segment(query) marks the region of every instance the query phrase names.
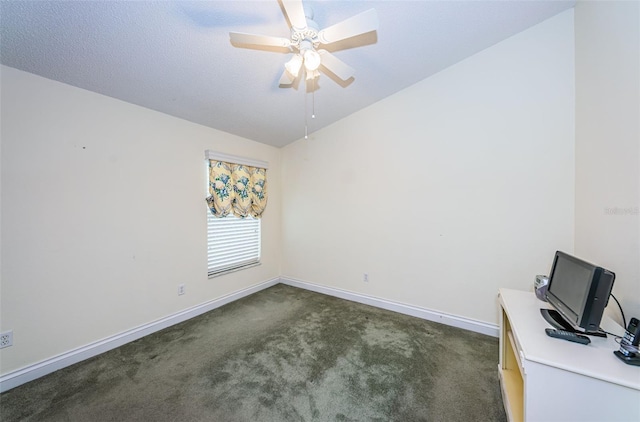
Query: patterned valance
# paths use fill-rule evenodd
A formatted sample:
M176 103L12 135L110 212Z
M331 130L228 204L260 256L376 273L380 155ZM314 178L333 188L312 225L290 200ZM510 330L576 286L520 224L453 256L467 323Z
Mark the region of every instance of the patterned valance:
M209 160L209 190L210 196L206 198L210 210L215 217L225 217L230 214L243 218L249 216L260 218L266 207L267 199L266 168L261 168L215 160Z

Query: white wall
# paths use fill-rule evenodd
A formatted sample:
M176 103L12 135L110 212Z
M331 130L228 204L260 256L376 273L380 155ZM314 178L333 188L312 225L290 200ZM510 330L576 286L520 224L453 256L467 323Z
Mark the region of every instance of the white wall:
M574 54L573 9L504 41L413 86L283 149L283 276L497 324L496 294L499 286L530 290L535 274L547 273L555 250L573 251L574 221ZM369 273L370 282L363 283L363 273Z
M577 254L593 262L611 269L617 274L613 292L621 302L628 320L631 316L640 317L640 31L640 2L578 2L575 9L576 43L576 217L575 249ZM610 304L609 309L612 316L619 317L619 310Z
M14 329L14 346L0 351L1 373L5 373L184 310L208 301L276 277L280 274L281 245L280 150L143 108L6 67L1 67L2 102L1 119L2 211L1 330ZM206 185L205 148L269 161L269 204L263 218L263 253L261 266L213 279L207 279L206 248ZM186 283L186 295L177 296L178 283Z

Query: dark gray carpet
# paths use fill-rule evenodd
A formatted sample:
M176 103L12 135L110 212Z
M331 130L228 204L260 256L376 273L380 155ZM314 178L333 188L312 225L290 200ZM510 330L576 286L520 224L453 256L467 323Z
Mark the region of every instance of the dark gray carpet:
M497 377L498 341L494 338L283 285L277 285L188 321L16 388L0 395L1 421L395 421L506 421Z

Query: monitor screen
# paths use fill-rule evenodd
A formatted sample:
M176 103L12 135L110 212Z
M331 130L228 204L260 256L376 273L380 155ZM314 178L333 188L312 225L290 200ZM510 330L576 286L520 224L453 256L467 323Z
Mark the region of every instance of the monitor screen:
M563 256L559 256L556 262L552 276L553 280L553 294L569 308L573 313L578 314L582 311L589 293L593 270L593 266L587 266Z

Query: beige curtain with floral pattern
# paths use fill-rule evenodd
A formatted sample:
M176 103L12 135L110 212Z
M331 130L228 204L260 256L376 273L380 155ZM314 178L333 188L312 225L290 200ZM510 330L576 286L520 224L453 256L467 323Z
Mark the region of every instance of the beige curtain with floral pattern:
M206 200L213 215L217 217L225 217L230 214L243 218L249 216L260 218L266 207L267 202L266 169L214 160L210 160L209 187L210 196Z

